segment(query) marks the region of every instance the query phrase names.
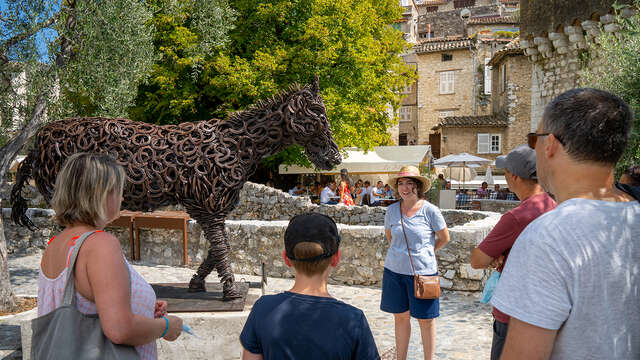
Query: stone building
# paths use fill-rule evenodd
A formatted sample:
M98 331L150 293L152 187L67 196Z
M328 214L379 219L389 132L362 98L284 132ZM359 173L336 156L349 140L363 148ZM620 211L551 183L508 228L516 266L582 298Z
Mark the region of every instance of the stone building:
M520 46L531 63L532 70L531 85L531 110L532 128L537 128L545 106L557 95L580 84L580 75L581 59L588 53L592 60L587 66L598 66L603 59L599 59L594 46L594 40L602 30L614 34L620 27L615 22L615 17L611 12L613 4L631 4L634 0L586 0L578 2L565 0L561 1L543 0L521 0L521 21L522 25ZM628 8L621 11L622 17L630 17L634 13L632 9Z
M442 142L441 133L435 129L445 117L489 116L492 112L490 99L491 93L491 74L488 63L494 54L512 40L511 36L516 36L519 29L517 19L512 15L514 8L508 4L519 3L514 0L508 1L506 6L504 0L429 0L423 1L412 0L400 3L405 6L404 17L407 25L413 21L417 26L402 25L406 31L417 31L417 38L411 33L405 33L405 38L415 40L415 44L409 52L403 55L404 61L415 69L419 80L404 89L401 107L395 111L399 122L396 141L400 145L411 145L430 144L435 157L446 155L440 151L441 146L448 149Z
M506 46L494 53L487 65L491 68L491 94L490 101L492 110L490 115L474 116L456 116L444 118L432 129L440 134L442 143L442 155L464 152L471 153L482 157L494 159L499 155L506 153L517 146L525 142L526 134L531 131L530 104L531 94L530 90L531 72L531 66L519 46L519 39L515 39Z

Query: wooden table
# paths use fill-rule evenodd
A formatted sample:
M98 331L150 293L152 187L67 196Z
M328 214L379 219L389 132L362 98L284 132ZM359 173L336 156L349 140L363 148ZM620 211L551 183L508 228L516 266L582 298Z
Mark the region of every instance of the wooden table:
M124 227L129 229L129 238L131 250L130 257L133 260L135 260L135 246L133 230L133 218L138 215L143 213L125 210L124 210L120 212L120 217L106 226L109 227Z
M172 211L155 211L157 212L143 213L139 213L133 217L133 227L135 230L135 240L136 248L135 253L137 261L140 260L140 243L139 228L148 228L171 229L183 230L183 261L184 265L188 264L187 246L188 242L187 233L187 222L190 218L186 212Z

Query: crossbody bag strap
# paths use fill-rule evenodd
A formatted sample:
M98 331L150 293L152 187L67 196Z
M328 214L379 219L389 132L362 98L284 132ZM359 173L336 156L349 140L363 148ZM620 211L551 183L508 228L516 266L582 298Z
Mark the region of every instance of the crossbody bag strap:
M83 234L75 241L74 247L68 261L67 273L67 277L63 295L63 305L73 305L75 308L76 302L76 298L75 294L76 290L75 285L75 266L78 254L81 247L84 241L90 236L97 232L95 229L94 231L90 231ZM129 293L131 293L131 288L130 271L129 267L125 261L125 266L127 270L127 279L129 283Z
M403 218L402 208L402 200L399 204L399 208L401 221L402 229L405 241L407 248L408 253L413 274L415 275L416 274L409 248L408 241L405 230Z

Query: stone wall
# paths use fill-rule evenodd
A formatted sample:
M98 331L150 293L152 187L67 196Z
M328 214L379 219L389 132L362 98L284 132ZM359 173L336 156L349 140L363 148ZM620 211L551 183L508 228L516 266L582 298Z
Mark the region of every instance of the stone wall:
M296 215L306 212L317 212L330 216L338 223L352 225L383 225L387 207L356 206L350 207L339 205L318 205L311 203L308 197L296 197L276 189L259 184L246 182L240 194L240 201L237 207L226 219L231 220L259 220L263 221L282 220L287 220ZM486 214L467 211L442 210L443 215L449 227L461 225L470 221L485 218Z
M448 5L440 7L438 12L429 13L419 16L418 23L418 32L423 33L427 32L429 23L431 26L431 30L433 33L433 37L442 37L462 35L471 35L469 34L465 34L465 25L464 21L460 16L461 9L453 9L453 0ZM491 6L477 6L469 8L472 17L499 13L497 5L489 5ZM481 1L476 1L477 4L480 5Z
M261 261L266 261L268 275L274 277L290 277L294 275L282 260L283 238L288 221L228 220L225 225L232 251L230 259L235 274L260 274ZM462 225L450 226L451 242L437 253L442 286L447 289L473 291L481 289L483 281L488 277L488 271L471 269L469 263L470 253L489 232L498 220L500 214L457 211L450 211L447 219L458 221L475 217L480 219L467 222ZM387 246L383 226L367 226L338 224L339 230L342 237L341 249L342 255L340 264L333 272L331 278L332 283L369 285L380 285ZM141 261L148 263L177 266L182 265L183 251L182 232L177 230L141 229L140 234ZM53 221L53 211L31 211L32 220L40 229L33 233L26 229L17 227L9 220L10 210L5 208L3 215L8 246L11 252L28 250L33 247L44 248L48 239L61 230ZM194 267L200 264L208 249L208 244L198 224L192 220L188 226L188 253L190 264ZM128 230L120 228L106 229L120 239L125 255L130 258L130 247ZM216 277L213 273L211 281L215 281ZM162 266L157 269L162 272Z
M494 212L498 213L503 214L518 206L521 202L519 201L501 200L481 199L473 200L473 207L479 211Z
M608 6L604 8L590 0L587 4L575 5L583 8L581 13L588 14L581 17L576 13L570 21L561 26L552 25L546 17L534 17L536 7L523 7L522 22L523 36L529 36L520 40L520 45L532 63L531 90L531 124L533 129L537 128L545 107L555 96L580 84L581 57L590 58L588 66L601 71L602 65L607 60L598 58L598 54L593 45L597 36L602 31L615 34L619 29L619 25L615 22L615 15L603 13L608 10ZM565 10L557 4L547 1L542 3L546 8L540 8L542 12ZM622 17L631 17L634 12L630 9L621 10ZM595 21L590 14L596 11L600 11L600 15ZM543 28L550 32L546 35L537 33ZM564 18L563 12L556 20Z

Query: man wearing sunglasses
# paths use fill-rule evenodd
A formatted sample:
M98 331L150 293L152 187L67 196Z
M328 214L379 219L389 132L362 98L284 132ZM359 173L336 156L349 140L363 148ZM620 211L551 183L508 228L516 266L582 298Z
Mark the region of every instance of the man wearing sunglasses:
M497 309L511 317L502 359L640 359L640 203L614 186L614 168L628 143L633 115L628 105L615 95L595 89L573 89L558 96L546 107L538 131L528 135L529 145L536 150L538 180L545 190L555 195L558 205L555 210L545 213L530 224L516 240L491 302Z

